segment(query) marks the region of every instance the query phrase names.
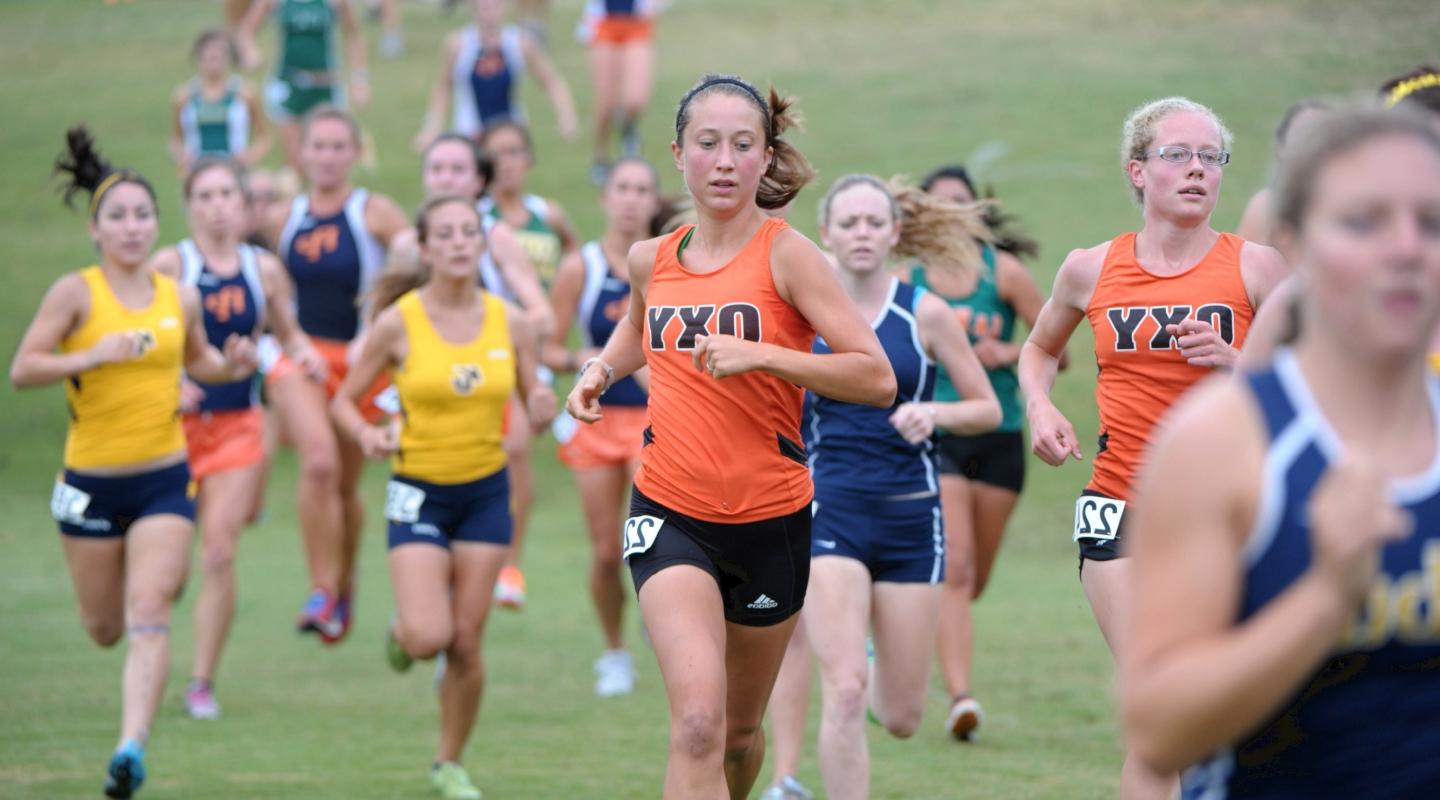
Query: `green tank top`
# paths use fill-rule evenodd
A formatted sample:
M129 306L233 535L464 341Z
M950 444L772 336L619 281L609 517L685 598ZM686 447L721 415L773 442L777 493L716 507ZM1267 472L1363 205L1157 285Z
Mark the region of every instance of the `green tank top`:
M1011 341L1014 335L1015 311L1000 297L996 277L996 252L990 245L983 245L983 269L974 291L968 297L952 298L935 292L926 282L924 265L917 263L912 266L910 278L911 285L926 289L947 302L956 312L967 331L972 344L982 337L996 338L1005 342ZM1023 417L1018 391L1018 380L1013 364L995 369L987 369L987 374L1001 406L1002 419L997 432L1015 432L1021 430ZM940 366L933 399L938 402L953 402L960 399L958 391L944 369Z
M182 111L182 128L186 135L188 149L192 139L197 146L193 154L226 156L235 155L233 145L237 136L232 131L236 113L235 104L244 102L238 99L238 78L232 78L229 82L225 93L219 100L211 101L204 97L198 80L192 81L188 108Z
M334 31L337 24L337 14L330 0L281 0L276 12L280 30L280 56L278 64L278 75L282 80L298 84L300 88L311 88L298 73L333 72L337 66L334 48Z
M542 198L534 195L525 195L523 204L529 213L528 221L522 226L513 228L516 237L534 268L543 286L548 290L557 272L562 253L562 244L560 236L544 219L549 207ZM490 197L481 199L480 207L482 214L494 221L502 220L500 210Z

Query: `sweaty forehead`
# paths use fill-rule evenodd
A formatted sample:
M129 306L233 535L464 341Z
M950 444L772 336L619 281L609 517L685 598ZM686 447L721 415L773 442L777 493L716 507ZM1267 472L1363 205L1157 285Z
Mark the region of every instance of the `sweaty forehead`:
M1179 111L1165 116L1155 126L1155 141L1157 145L1171 144L1221 147L1222 138L1218 127L1214 120L1204 113L1189 111Z
M462 144L452 141L445 141L434 146L427 157L426 162L427 167L446 167L451 168L473 165L473 159Z
M148 192L139 184L129 181L123 181L110 188L104 193L101 203L101 209L121 207L153 207L153 203Z
M713 90L692 101L689 110L689 128L696 130L708 129L726 133L745 131L760 133L763 123L763 114L751 100L723 90Z
M886 195L874 186L867 183L857 183L842 190L834 196L831 202L831 216L837 218L843 216L879 216L889 219L891 215L890 201Z
M467 222L472 222L478 219L478 213L475 208L467 203L457 202L446 202L431 211L429 217L432 225L453 224L463 224Z

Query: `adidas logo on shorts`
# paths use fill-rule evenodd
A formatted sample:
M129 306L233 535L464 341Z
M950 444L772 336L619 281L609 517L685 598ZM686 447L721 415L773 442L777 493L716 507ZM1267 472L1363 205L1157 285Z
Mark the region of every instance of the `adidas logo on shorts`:
M763 593L747 606L746 608L760 610L773 609L778 607L778 603Z

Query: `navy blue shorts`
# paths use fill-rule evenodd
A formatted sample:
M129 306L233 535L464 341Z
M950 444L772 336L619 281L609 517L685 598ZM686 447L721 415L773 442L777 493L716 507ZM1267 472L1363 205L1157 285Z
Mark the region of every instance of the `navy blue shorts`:
M392 549L402 544L424 543L449 549L451 542L477 542L509 546L512 536L512 521L508 472L503 468L496 473L470 482L458 484L437 484L395 474L387 486L385 513L388 523L388 546Z
M67 469L56 483L51 500L51 513L64 535L94 538L123 537L134 522L148 516L173 514L194 522L196 514L195 494L188 463L183 461L177 464L138 474L119 476L95 476Z
M945 538L938 493L923 497L899 499L829 489L817 483L814 505L811 556L842 556L858 560L869 569L872 582L938 583L944 579Z

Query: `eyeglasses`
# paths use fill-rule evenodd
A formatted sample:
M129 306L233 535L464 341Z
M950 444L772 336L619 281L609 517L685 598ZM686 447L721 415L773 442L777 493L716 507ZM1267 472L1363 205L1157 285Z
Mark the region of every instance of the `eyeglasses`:
M1228 164L1231 155L1229 151L1219 150L1209 150L1195 151L1183 146L1164 146L1146 156L1154 155L1168 162L1178 164L1187 164L1193 156L1198 156L1202 165L1207 166L1223 166Z

